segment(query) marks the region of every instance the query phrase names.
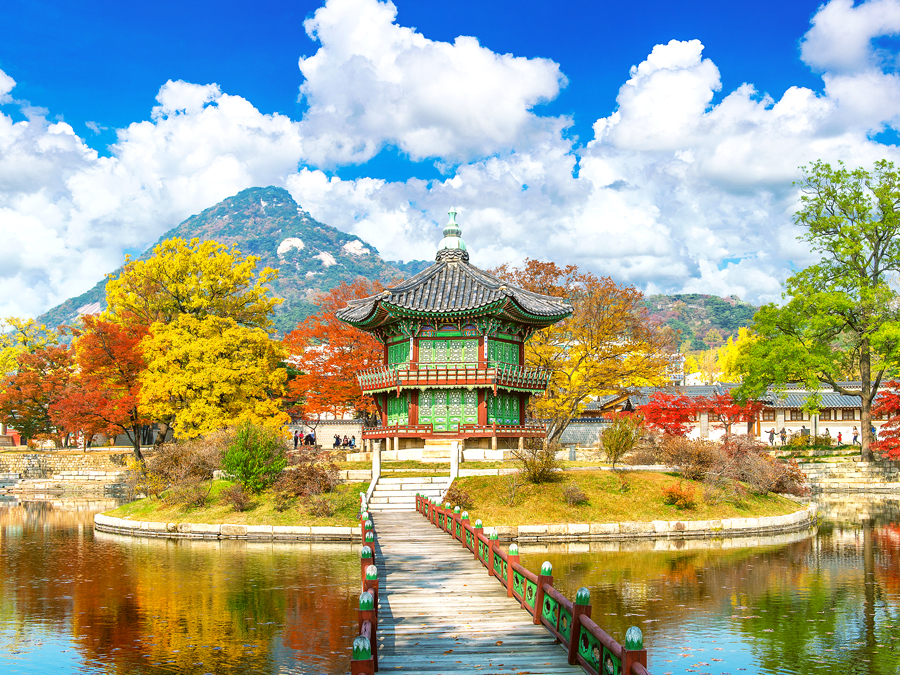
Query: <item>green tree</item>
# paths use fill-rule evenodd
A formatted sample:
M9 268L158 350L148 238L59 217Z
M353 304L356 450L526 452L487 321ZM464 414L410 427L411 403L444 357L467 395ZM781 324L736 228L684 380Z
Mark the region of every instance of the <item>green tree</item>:
M614 414L610 423L603 431L600 437L601 446L607 458L611 463L613 471L617 462L632 450L644 431L643 417L639 414L635 415L629 414Z
M861 459L873 460L871 445L871 407L883 379L900 357L900 302L892 284L900 270L900 218L900 177L891 162L878 161L871 171L860 168L850 171L841 164L836 170L820 160L805 168L798 184L802 192L801 205L793 220L806 230L799 238L821 255L821 261L793 275L785 282L785 306L766 305L756 314L753 329L760 339L747 342L739 357L740 369L746 374L738 394L741 398L761 396L767 385L799 381L815 389L822 381L844 395L861 395ZM861 379L861 393L844 385L848 377ZM818 405L815 396L810 405Z

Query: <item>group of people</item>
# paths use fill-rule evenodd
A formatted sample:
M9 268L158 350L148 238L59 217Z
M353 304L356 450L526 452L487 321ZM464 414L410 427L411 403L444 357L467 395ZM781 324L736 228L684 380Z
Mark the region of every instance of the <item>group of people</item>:
M773 428L768 431L769 441L771 446L775 446L776 432L779 437L782 446L786 445L788 433L783 426L779 433ZM859 429L854 425L852 431L852 445L859 445ZM822 437L827 445L831 445L831 434L829 428L825 427ZM842 432L838 431L836 438L836 445L840 445L844 442ZM811 431L802 425L799 433L803 436L808 437ZM873 423L871 427L871 432L873 440L877 440L877 430Z
M347 447L352 448L356 448L356 443L355 434L348 439L347 435L344 435L342 440L339 434L335 434L333 444L333 448Z
M294 448L296 449L301 442L305 446L316 446L315 431L311 430L305 435L302 434L300 430L295 430L293 433Z

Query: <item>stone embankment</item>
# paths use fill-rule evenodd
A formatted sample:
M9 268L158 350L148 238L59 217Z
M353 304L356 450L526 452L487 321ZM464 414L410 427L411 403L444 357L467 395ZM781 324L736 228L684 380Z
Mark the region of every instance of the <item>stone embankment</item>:
M862 462L859 458L859 451L850 449L829 456L797 458L800 469L806 474L811 489L815 492L836 492L883 493L900 492L900 462L888 461Z
M25 452L13 451L0 453L0 494L29 494L33 493L52 494L75 493L112 494L120 490L124 479L127 460L131 455L130 451L105 450L92 452L70 451L63 450L52 452Z
M94 517L94 528L99 531L140 537L184 539L236 539L256 541L356 541L361 540L359 527L321 526L293 526L175 523L137 521L98 514Z

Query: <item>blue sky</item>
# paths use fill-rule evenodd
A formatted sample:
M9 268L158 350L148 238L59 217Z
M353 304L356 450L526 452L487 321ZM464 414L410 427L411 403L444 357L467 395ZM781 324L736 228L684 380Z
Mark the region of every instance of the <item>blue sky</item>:
M735 293L756 302L776 299L791 267L811 260L791 223L798 167L819 158L864 165L893 155L900 94L895 66L900 7L898 0L730 3L714 2L380 2L376 0L313 2L159 2L140 5L7 0L0 16L0 231L9 243L0 263L0 313L35 314L88 287L120 263L125 251L140 250L182 219L249 185L283 185L318 219L363 237L390 259L430 258L448 207L455 202L476 265L536 257L572 262L651 292Z

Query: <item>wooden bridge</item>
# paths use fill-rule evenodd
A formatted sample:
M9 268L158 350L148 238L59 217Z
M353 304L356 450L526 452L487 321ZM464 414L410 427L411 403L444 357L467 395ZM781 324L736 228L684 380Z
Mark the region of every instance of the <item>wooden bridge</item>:
M360 636L354 641L351 674L369 675L375 672L421 673L431 675L453 675L457 673L509 673L554 674L587 672L596 675L648 675L640 629L630 628L623 648L591 620L590 593L582 587L573 603L556 591L548 562L537 575L520 565L516 544L502 551L494 534L485 535L480 521L470 526L466 513L418 495L415 512L361 513L361 525L366 546L361 553L362 590L358 624Z

